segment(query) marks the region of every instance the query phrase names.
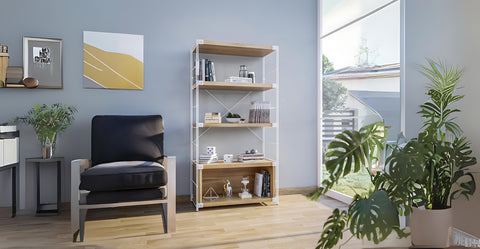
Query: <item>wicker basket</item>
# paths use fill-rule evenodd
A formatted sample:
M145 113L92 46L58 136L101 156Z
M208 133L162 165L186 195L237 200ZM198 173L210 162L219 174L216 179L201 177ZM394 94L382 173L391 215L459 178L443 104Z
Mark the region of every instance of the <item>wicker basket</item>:
M5 84L6 78L6 73L8 65L9 54L7 53L0 53L0 81L5 82L2 84ZM6 85L2 85L3 88Z

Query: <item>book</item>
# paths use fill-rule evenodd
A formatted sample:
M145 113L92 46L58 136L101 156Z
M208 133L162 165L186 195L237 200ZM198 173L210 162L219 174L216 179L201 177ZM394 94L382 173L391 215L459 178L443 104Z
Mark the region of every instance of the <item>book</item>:
M270 180L270 175L268 171L263 171L263 176L262 193L262 197L270 197L271 195L270 184L271 178Z
M235 76L231 76L227 78L226 77L225 82L236 83L252 83L252 79L251 78L239 77Z
M205 81L205 64L206 60L205 59L201 59L200 61L199 76L200 77L199 80L201 81Z
M262 102L252 102L252 104L249 111L249 123L270 123L270 113L271 105L269 101L264 101Z
M256 196L261 197L262 197L263 182L264 174L260 173L256 172L258 173L255 173L254 193Z
M212 61L208 62L210 63L210 73L211 73L210 77L211 81L216 81L215 69L214 62Z
M205 113L204 122L205 123L221 123L221 114L219 113Z
M208 59L205 59L205 73L204 71L205 77L205 81L211 81L210 78L210 64Z
M200 154L198 162L201 164L205 164L218 162L218 158L217 154L210 154L212 155L206 154Z

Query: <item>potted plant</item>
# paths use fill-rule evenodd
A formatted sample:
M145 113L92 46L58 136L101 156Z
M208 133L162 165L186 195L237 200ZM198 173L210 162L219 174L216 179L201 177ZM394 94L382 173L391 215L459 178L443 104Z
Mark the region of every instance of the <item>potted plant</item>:
M402 238L408 235L399 225L398 215L411 215L412 243L417 246L446 247L446 241L437 240L447 238L447 230L450 225L449 211L451 200L464 195L467 199L475 192L475 181L472 174L468 172L468 167L477 163L468 144L459 126L451 115L461 110L451 108L452 104L462 99L464 95L458 95L454 92L463 71L428 59L428 67L422 67L422 73L431 81L427 93L430 99L422 105L420 113L425 120L423 128L417 137L404 142L400 142L388 148L390 153L385 162L385 170L378 172L372 170L373 166L379 162L379 153L384 150L385 133L383 123L375 123L364 127L357 131L346 131L336 136L336 140L329 144L326 155L326 169L330 173L329 178L323 181L323 186L308 196L312 199L317 199L328 191L341 177L360 170L368 170L374 189L366 196L355 196L347 211L335 209L325 224L317 248L333 248L343 236L343 230L348 227L352 235L360 239L368 239L378 244L394 231ZM433 218L437 223L430 223L426 220L421 220L417 217L437 213L439 209L445 221L438 223L439 218ZM417 238L435 238L437 241L422 241ZM430 231L437 233L432 237L425 233ZM418 209L428 209L427 214ZM427 226L418 228L417 224ZM440 223L445 225L442 229Z
M226 120L229 123L239 123L241 118L242 117L238 114L232 114L230 111L227 115Z
M26 115L14 118L13 122L21 122L33 126L39 140L42 145L42 159L51 158L54 152L57 135L67 129L71 125L74 120L74 114L78 111L75 107L57 103L50 106L50 107L44 104L36 104L33 108L28 111Z

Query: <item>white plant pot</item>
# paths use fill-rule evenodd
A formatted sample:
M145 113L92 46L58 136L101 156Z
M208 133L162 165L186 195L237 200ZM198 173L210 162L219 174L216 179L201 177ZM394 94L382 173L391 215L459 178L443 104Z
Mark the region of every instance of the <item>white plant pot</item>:
M229 123L240 123L240 118L226 118L226 121Z
M452 224L452 209L450 208L438 210L422 210L417 208L413 208L413 211L410 217L411 240L413 246L421 248L444 248L449 246L449 233L448 235L449 228Z

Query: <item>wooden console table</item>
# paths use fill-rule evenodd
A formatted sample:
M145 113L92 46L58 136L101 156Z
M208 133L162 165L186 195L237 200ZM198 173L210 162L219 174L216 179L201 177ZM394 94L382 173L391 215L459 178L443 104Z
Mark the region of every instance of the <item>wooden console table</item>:
M55 157L50 159L36 158L26 158L26 167L30 163L35 164L36 168L35 173L36 171L36 191L37 195L36 200L37 198L36 205L36 216L57 215L60 213L61 197L61 167L64 163L64 157ZM40 166L48 163L56 163L57 169L57 194L56 203L41 203L40 196L41 191L40 190ZM47 209L47 206L56 205L56 209Z

